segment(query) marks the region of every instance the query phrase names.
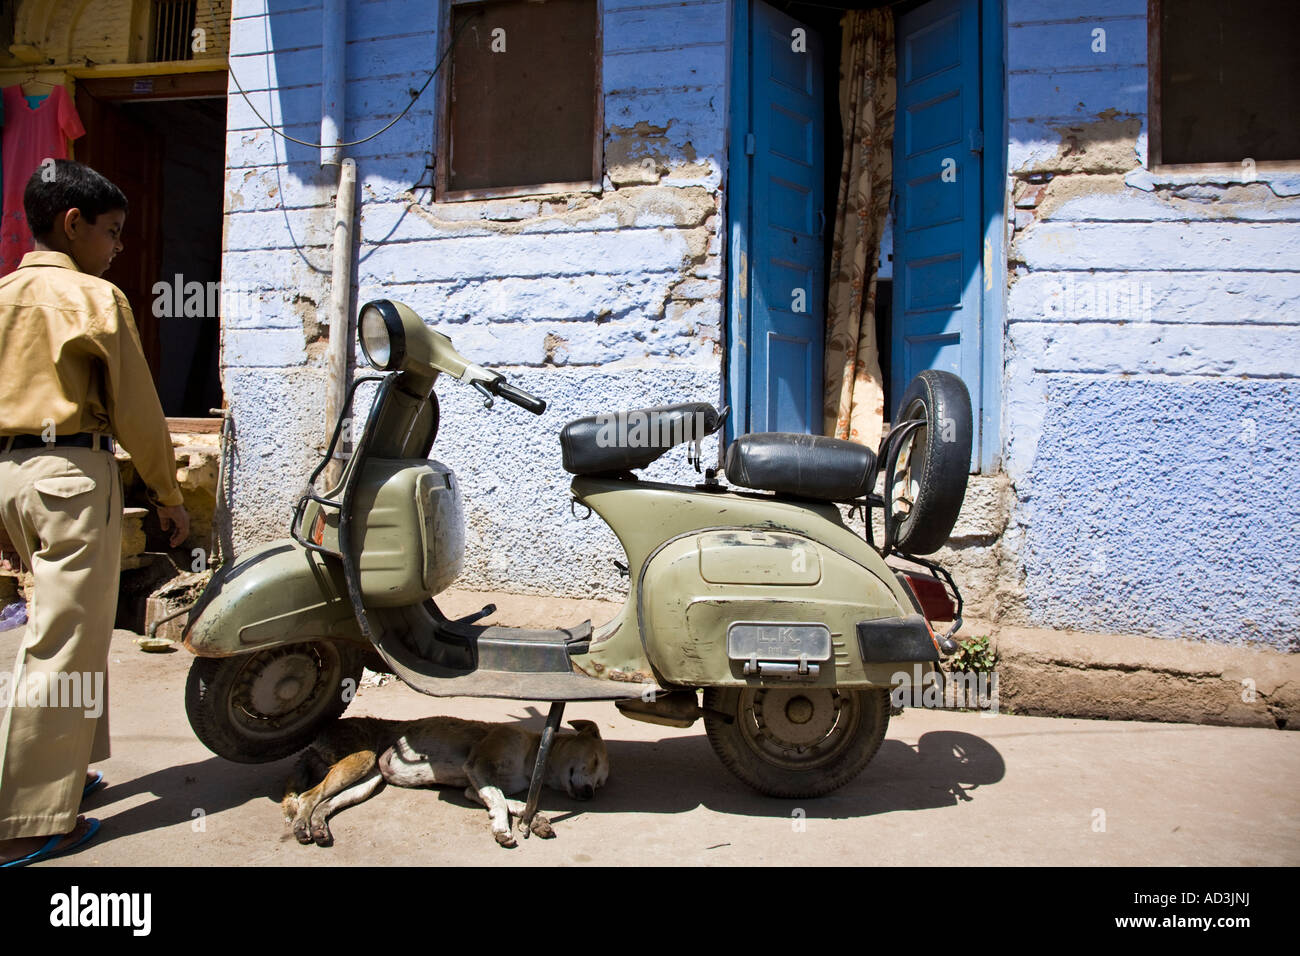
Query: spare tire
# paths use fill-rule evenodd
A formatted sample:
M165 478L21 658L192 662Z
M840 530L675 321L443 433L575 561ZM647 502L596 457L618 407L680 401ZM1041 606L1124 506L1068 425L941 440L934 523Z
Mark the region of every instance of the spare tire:
M915 377L904 392L893 421L895 430L908 421L925 421L895 446L890 456L895 468L892 488L885 488L887 519L895 527L891 542L901 552L921 555L936 552L948 539L959 515L967 484L972 449L972 415L970 397L962 380L949 372L928 369ZM881 462L888 469L891 462Z

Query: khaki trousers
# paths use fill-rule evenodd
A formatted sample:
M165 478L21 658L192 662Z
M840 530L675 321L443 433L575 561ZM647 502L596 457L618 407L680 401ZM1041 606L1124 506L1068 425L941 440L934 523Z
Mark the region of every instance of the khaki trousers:
M111 452L71 447L0 452L0 519L35 580L26 633L11 676L0 671L0 681L10 677L0 729L0 839L66 833L74 828L89 763L109 757L107 664L116 608L121 558L122 494L117 464Z

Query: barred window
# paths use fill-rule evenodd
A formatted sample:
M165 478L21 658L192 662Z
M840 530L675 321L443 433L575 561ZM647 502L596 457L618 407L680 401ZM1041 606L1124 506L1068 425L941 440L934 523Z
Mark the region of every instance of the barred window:
M153 0L150 60L155 62L185 60L192 59L192 35L195 25L197 0Z

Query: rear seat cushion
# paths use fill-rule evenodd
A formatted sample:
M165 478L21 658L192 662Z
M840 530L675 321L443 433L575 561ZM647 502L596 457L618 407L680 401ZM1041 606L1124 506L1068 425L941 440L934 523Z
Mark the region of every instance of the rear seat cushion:
M846 500L860 498L870 493L875 480L876 456L871 449L855 442L805 434L768 432L739 436L728 448L725 460L725 473L730 483L742 487L822 500Z

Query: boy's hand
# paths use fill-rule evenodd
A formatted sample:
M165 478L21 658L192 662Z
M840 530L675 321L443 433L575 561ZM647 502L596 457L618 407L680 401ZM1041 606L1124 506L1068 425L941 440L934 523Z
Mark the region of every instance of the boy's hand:
M0 524L0 570L12 573L18 573L22 568L21 559L3 524Z
M157 505L161 528L165 531L170 527L174 529L170 537L169 542L172 547L176 547L183 543L189 535L190 519L184 505L170 506Z

